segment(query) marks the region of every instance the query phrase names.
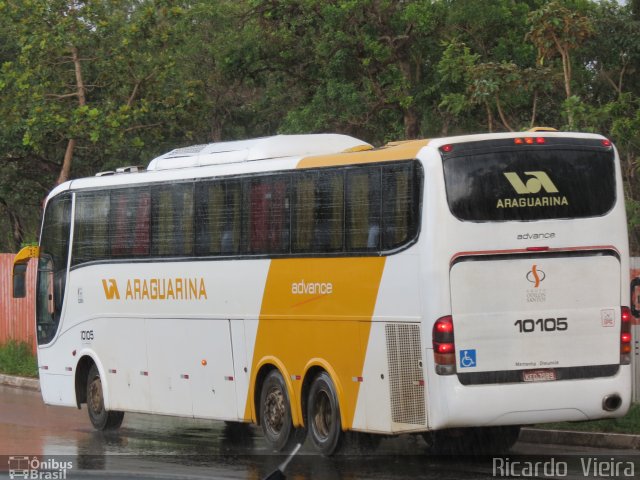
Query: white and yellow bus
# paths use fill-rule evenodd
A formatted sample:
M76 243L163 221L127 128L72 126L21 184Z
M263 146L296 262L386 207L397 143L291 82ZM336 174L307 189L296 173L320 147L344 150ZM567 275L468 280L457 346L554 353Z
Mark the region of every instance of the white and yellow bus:
M308 433L318 452L332 454L348 431L378 434L422 433L429 442L508 447L517 439L519 425L556 421L575 421L622 416L629 409L631 384L628 243L620 165L614 145L600 135L535 131L516 134L485 134L393 143L378 149L351 137L330 134L279 136L177 149L153 160L146 169L126 168L68 182L55 188L47 199L39 247L21 252L16 259L14 285L20 290L27 258L38 257L36 321L40 378L45 403L79 407L86 402L90 419L97 429L119 428L125 412L142 412L260 424L270 448L282 451Z

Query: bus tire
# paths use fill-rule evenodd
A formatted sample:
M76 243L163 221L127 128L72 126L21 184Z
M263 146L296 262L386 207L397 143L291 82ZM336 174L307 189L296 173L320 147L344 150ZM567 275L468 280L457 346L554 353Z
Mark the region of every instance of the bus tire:
M274 369L268 373L262 385L260 397L260 421L263 433L267 442L272 449L277 452L288 450L300 439L300 433L293 426L292 422L291 405L286 385L282 376L278 370Z
M326 456L332 455L339 450L343 437L339 404L334 384L327 372L321 372L314 379L310 387L309 392L307 406L307 425L311 439L316 449L321 453Z
M107 411L104 407L104 399L101 379L97 368L94 363L89 370L87 381L87 406L89 418L95 429L102 431L116 429L120 427L123 421L124 412L118 411Z

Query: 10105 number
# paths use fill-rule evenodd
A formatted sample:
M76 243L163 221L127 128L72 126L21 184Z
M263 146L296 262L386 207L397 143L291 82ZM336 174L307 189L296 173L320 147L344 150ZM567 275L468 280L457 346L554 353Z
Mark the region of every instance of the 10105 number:
M536 331L536 330L544 332L561 331L566 331L568 327L567 317L560 317L558 318L541 318L536 320L532 319L517 320L513 325L519 328L519 333L530 333Z

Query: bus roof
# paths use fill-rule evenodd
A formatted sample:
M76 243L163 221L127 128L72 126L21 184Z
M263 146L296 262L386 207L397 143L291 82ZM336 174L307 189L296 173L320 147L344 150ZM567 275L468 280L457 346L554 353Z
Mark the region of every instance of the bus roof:
M50 198L65 190L110 187L160 181L177 181L190 179L197 177L221 176L295 169L401 160L415 158L419 150L427 144L427 140L393 142L379 148L374 149L372 145L353 137L337 134L311 134L309 135L280 135L254 139L207 144L175 149L152 160L147 169L132 167L120 168L115 171L102 172L93 177L75 179L58 186L49 194Z
M511 132L476 134L429 139L392 142L378 148L356 138L339 134L280 135L253 139L197 145L175 149L151 160L146 170L142 168L123 168L108 172L102 172L93 177L75 179L58 186L51 191L48 199L67 189L99 188L160 181L178 181L201 177L210 177L306 168L313 168L401 160L417 158L421 149L428 145L436 149L444 145L474 141L532 136L591 138L604 138L599 135L570 132Z

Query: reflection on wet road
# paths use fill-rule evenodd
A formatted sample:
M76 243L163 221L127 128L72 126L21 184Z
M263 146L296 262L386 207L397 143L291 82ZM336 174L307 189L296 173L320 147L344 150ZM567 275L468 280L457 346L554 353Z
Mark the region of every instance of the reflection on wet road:
M275 469L285 456L271 455L258 428L225 424L221 422L127 413L121 430L105 434L92 429L85 409L45 406L39 393L0 386L0 475L8 473L6 463L9 456L45 456L70 461L74 465L66 478L103 478L139 476L174 478L237 478L259 480ZM288 479L406 479L425 478L452 479L493 478L490 460L438 458L428 454L426 445L419 436L406 436L384 439L375 453L361 450L350 444L340 454L331 458L324 458L314 453L310 445L305 445L286 470ZM559 454L557 448L517 444L512 454L542 455ZM595 451L586 454L610 454L610 452Z

